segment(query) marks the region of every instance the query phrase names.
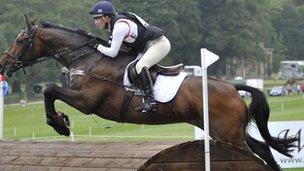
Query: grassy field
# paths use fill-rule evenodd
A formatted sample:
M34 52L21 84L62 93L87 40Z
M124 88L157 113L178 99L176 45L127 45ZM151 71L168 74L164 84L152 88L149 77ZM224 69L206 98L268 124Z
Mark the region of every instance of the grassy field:
M93 115L88 116L83 114L61 102L57 102L56 105L56 109L64 112L69 115L72 124L71 128L76 136L83 136L88 135L91 131L91 135L96 137L96 139L103 140L107 140L110 135L112 140L119 140L123 139L132 140L146 139L147 140L156 140L160 139L169 140L193 140L193 127L187 124L181 124L159 125L155 126L147 125L125 124L115 124L115 122L105 120ZM32 138L34 132L35 137L45 137L58 136L48 125L47 127L45 120L44 107L42 103L37 104L30 104L24 107L17 105L13 105L5 106L4 129L4 138L9 139ZM270 119L272 121L277 121L304 120L304 114L303 116L304 106L303 104L304 96L300 95L290 95L292 96L278 97L268 97L271 112ZM113 127L109 129L104 128L111 125L113 125Z
M72 123L71 128L75 136L75 140L96 141L139 141L137 140L154 141L164 140L168 141L181 140L187 141L188 140L193 140L194 135L193 126L186 124L156 125L158 126L127 124L115 124L115 122L104 120L94 115L88 116L82 114L76 110L58 101L56 105L57 110L62 111L69 115L71 123ZM30 104L24 107L17 105L13 105L5 106L4 127L4 139L30 139L34 138L45 139L55 139L59 138L65 140L69 140L69 138L58 136L53 129L46 124L45 120L44 107L42 103ZM278 97L267 97L269 102L271 111L270 120L273 121L279 121L304 120L303 110L304 112L304 96L300 95L290 95L292 96ZM285 169L289 171L304 171L304 169ZM106 129L107 126L113 126L109 129Z
M168 140L193 140L193 127L186 124L178 124L154 126L130 124L120 124L102 119L94 115L87 116L68 106L63 103L56 103L57 110L62 111L69 115L71 123L71 129L76 137L77 138L83 139L82 137L89 135L89 131L91 128L91 135L93 139L98 140L144 140L157 140L161 139ZM49 137L58 136L51 127L47 126L45 121L45 117L43 104L32 104L25 107L15 106L5 106L4 131L4 138L9 139L32 138L34 132L35 137ZM108 126L113 126L109 130L104 128Z

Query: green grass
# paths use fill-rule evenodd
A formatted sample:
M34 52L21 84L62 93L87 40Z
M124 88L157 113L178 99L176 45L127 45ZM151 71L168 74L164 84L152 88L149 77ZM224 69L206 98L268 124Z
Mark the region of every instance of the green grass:
M268 97L269 101L270 109L271 113L270 116L270 120L277 121L299 120L304 120L304 114L303 116L304 108L304 95L289 95L291 96L277 97Z
M157 140L161 139L166 140L193 140L193 127L187 124L182 124L160 125L156 126L131 124L117 124L114 122L105 120L93 115L87 116L68 106L63 103L56 103L56 109L59 111L63 111L68 114L72 125L71 129L75 135L85 135L89 135L89 129L91 126L91 133L95 136L100 135L94 139L99 140L143 140ZM6 106L4 111L5 115L4 120L4 139L10 139L31 138L34 131L35 137L46 137L59 136L53 130L53 129L46 124L43 104L32 104L25 107L15 106ZM105 129L105 127L115 124L115 125L110 129ZM16 130L16 136L14 136L14 127Z
M114 122L105 120L95 115L85 115L70 107L65 104L60 102L61 103L56 103L56 110L63 111L68 114L72 124L72 130L75 135L89 135L89 129L91 126L91 132L93 136L101 135L105 137L100 137L97 139L104 140L102 139L108 140L107 136L115 136L114 140L118 140L125 139L121 136L126 136L128 140L148 139L155 140L153 139L176 140L189 140L193 139L193 127L187 124L180 124L160 125L154 126L148 125L126 124L116 124L110 129L103 128L116 123ZM40 104L33 104L22 107L19 105L13 105L5 106L4 129L4 138L9 139L31 138L34 131L36 137L42 137L59 136L46 124L45 117L44 106L41 102ZM304 120L303 112L304 108L303 102L304 100L304 96L300 95L291 95L293 96L277 97L268 97L268 99L271 111L270 120L273 121L277 121ZM17 133L14 137L14 127Z

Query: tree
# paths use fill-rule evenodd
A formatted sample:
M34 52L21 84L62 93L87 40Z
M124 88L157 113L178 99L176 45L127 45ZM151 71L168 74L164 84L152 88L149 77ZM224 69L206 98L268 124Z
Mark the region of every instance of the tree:
M263 60L264 55L261 45L267 45L270 39L271 34L273 30L269 14L267 11L269 4L265 1L234 0L220 0L216 1L210 0L205 0L200 2L200 7L202 11L202 18L203 18L201 26L202 34L201 32L202 40L202 46L207 48L221 56L221 60L214 65L217 68L222 68L215 71L218 76L227 74L225 69L226 64L231 64L234 59L248 63L258 60Z
M287 50L285 56L286 54L286 59L293 60L303 60L304 58L304 32L303 28L304 18L303 20L304 14L304 6L302 5L296 6L295 4L291 3L286 3L285 5L284 3L282 10L275 16L274 17L274 27L276 28L276 32L282 37L283 43Z

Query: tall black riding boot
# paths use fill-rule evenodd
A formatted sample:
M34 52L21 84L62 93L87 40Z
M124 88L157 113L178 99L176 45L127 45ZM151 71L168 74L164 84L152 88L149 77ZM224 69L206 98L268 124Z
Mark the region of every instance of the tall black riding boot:
M154 99L153 90L153 84L149 71L147 67L144 67L142 70L138 75L141 83L141 87L145 93L146 96L145 101L142 106L135 109L136 111L141 112L152 111L156 111L156 104Z

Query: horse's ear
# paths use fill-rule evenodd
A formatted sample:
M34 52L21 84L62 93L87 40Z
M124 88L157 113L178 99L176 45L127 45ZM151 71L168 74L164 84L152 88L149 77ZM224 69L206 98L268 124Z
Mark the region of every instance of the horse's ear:
M36 21L38 20L34 19L31 23L32 25L36 25Z
M32 25L33 27L33 22L35 21L30 21L27 16L28 15L24 14L25 21L25 25L26 24L28 29L31 29Z

